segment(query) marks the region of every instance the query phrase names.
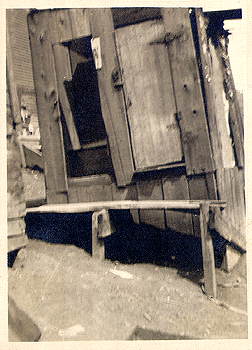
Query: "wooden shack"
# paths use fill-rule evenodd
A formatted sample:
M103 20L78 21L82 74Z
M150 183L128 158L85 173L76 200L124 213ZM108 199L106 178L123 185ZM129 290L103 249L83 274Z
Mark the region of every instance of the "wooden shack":
M113 8L34 10L29 13L28 22L40 129L41 133L47 196L47 204L124 200L155 200L218 199L228 201L225 210L216 210L212 227L235 247L245 250L245 225L244 162L242 113L239 106L228 55L228 32L223 29L223 20L241 18L241 10L235 10L203 13L199 8ZM174 230L184 234L199 235L199 216L191 213L161 210L132 210L134 221Z

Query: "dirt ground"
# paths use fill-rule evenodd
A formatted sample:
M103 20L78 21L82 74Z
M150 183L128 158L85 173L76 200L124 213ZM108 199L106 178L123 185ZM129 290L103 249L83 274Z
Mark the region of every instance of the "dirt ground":
M202 288L203 282L202 275L190 269L183 268L183 273L176 261L176 254L171 256L172 264L162 264L141 260L125 263L109 259L99 261L92 258L88 249L84 249L72 244L52 243L32 238L26 247L20 250L12 268L8 268L8 287L10 296L21 310L25 311L39 327L41 334L39 341L94 340L159 340L182 339L244 339L248 338L247 301L246 287L247 281L245 253L231 273L226 273L217 267L217 300L225 302L218 306L204 294ZM43 175L30 172L27 178L36 175L42 179ZM40 191L44 191L40 183ZM38 231L44 229L38 226Z
M234 338L243 339L247 338L247 317L243 315L215 304L208 299L199 285L180 275L175 268L157 266L153 264L123 264L107 260L100 262L92 259L90 255L82 249L69 245L60 245L34 240L30 240L26 248L21 250L12 268L9 269L9 294L20 308L28 314L39 327L42 334L40 341L78 340L125 340L188 339L223 339ZM217 269L218 298L241 310L246 310L246 280L244 274L244 258L237 268L229 275Z

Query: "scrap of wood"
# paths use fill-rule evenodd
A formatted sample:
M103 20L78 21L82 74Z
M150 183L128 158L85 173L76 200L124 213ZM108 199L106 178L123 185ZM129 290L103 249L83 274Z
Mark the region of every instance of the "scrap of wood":
M208 299L216 304L216 305L221 306L229 310L237 313L240 314L247 316L248 316L248 315L247 311L243 310L240 309L232 306L228 304L223 301L221 301L217 299L210 297L208 297Z
M241 248L246 251L246 237L243 236L227 219L222 216L221 217L221 213L216 213L214 217L214 227L217 232L224 238L228 241L234 243Z
M248 285L245 283L236 282L232 282L230 283L218 283L217 286L225 288L236 287L245 287Z

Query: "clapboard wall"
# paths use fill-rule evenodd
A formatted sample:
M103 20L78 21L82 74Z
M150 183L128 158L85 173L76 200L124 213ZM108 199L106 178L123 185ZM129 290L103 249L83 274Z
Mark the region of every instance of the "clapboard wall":
M28 9L6 9L6 30L7 30L9 39L7 43L7 49L11 58L12 65L9 69L13 70L13 77L11 83L16 85L16 92L18 96L20 105L25 106L32 116L32 123L35 128L38 128L38 123L36 99L34 85L32 64L28 31L27 22L27 15L29 11Z

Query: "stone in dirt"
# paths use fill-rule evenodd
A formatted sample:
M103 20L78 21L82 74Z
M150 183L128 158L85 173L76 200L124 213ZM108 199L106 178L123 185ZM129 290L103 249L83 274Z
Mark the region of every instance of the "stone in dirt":
M58 331L58 335L62 337L67 338L73 337L80 333L84 333L85 332L85 328L81 325L80 324L76 324L76 325L71 326L65 329L61 330Z

